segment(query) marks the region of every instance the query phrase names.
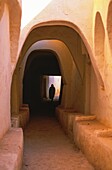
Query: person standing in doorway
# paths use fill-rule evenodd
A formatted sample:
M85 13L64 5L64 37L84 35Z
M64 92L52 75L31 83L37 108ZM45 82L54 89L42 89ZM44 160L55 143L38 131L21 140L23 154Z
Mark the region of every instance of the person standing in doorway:
M53 101L55 94L55 88L53 84L52 83L49 89L49 97L51 100L52 101Z

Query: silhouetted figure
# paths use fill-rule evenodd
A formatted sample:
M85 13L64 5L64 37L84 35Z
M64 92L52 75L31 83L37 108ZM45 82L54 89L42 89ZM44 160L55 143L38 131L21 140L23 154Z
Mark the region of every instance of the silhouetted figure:
M52 83L49 89L49 97L53 102L53 100L55 93L55 88L53 84Z

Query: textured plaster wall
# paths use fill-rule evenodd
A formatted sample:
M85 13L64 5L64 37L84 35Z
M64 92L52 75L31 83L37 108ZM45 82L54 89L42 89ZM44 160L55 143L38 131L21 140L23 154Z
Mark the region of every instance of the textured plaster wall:
M93 36L94 46L93 50L95 55L94 55L96 62L96 63L101 74L102 78L104 82L104 87L103 89L100 87L98 82L95 83L96 78L94 74L92 72L91 81L91 113L97 115L97 119L108 126L112 127L112 86L111 88L112 80L111 76L112 74L112 57L111 49L110 40L112 36L111 31L112 27L111 20L108 18L112 18L112 13L109 11L112 11L112 5L111 7L112 2L110 0L104 1L105 0L101 0L99 1L94 1L94 5L93 22Z
M11 72L10 55L10 42L9 25L9 15L7 5L5 5L3 14L0 21L0 139L3 136L10 126L10 92L11 76Z
M10 31L10 49L11 55L12 69L13 71L16 62L17 60L18 43L18 41L20 33L21 17L21 12L22 14L21 7L21 0L8 0L7 2L9 10L9 14L10 20L9 19Z
M43 23L47 21L59 21L63 20L65 21L69 21L72 23L73 23L79 27L85 35L86 38L92 43L91 35L92 33L92 17L93 7L94 1L93 0L89 1L91 0L80 1L82 0L73 0L72 3L68 0L65 1L61 0L53 0L41 13L27 25L25 29L23 29L21 40L20 44L21 43L24 42L25 38L31 28L40 23ZM21 49L21 46L20 47Z
M10 127L11 123L10 107L11 93L11 79L12 81L13 64L17 64L15 63L12 64L14 58L15 62L17 58L17 56L18 44L20 23L21 7L20 9L21 3L21 1L19 0L13 0L9 1L4 0L0 1L0 140L6 132L7 132ZM14 18L12 17L15 16ZM15 5L15 9L14 7Z
M12 62L17 59L17 54L19 33L18 29L15 29L21 27L18 23L15 27L15 18L13 21L13 14L15 15L16 21L20 21L19 15L18 14L18 10L20 10L19 1L15 0L10 0L12 1L6 0L1 0L0 3L0 169L14 169L18 170L21 169L22 160L23 146L23 134L21 129L16 129L16 130L11 128L11 119L10 110L11 90L12 70L13 67ZM17 3L18 5L14 7Z

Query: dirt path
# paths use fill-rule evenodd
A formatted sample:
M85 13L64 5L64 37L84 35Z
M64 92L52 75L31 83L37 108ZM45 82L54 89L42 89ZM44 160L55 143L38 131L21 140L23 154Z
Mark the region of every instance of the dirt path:
M24 154L23 169L21 170L94 170L94 169L88 162L82 153L73 145L69 139L64 133L57 121L53 117L49 117L45 116L47 117L40 117L32 119L25 131L24 134L25 141L24 144Z

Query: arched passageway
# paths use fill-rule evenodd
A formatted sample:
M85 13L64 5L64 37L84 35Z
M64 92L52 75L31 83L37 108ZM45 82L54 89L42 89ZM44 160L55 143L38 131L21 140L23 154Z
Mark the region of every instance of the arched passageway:
M57 58L55 53L49 50L35 50L30 53L27 60L24 73L23 82L23 103L25 104L29 104L30 110L30 115L41 113L38 111L45 109L45 113L47 113L48 110L49 112L50 106L50 101L44 101L42 97L42 80L44 75L46 75L51 76L49 75L56 76L61 76L61 74ZM55 101L54 104L56 104L56 105L60 103L61 98L59 96L59 101Z
M27 37L22 50L20 56L15 73L16 79L20 79L19 86L17 80L15 86L18 86L18 91L22 94L20 91L22 91L22 85L23 85L23 101L20 94L19 99L18 106L21 107L23 103L29 104L30 108L30 114L33 115L37 114L39 110L44 108L47 114L47 110L41 99L41 75L60 75L64 78L63 89L61 107L65 112L62 111L65 115L61 115L59 116L67 122L68 121L65 116L68 110L70 110L75 116L75 113L90 114L91 108L90 102L92 97L91 94L92 89L91 88L91 80L96 84L97 79L96 75L94 71L94 67L92 67L92 63L90 58L89 53L83 41L78 33L74 30L66 26L44 26L46 27L41 27L33 29L29 34L29 36ZM41 50L39 49L31 52L27 57L25 56L29 48L35 43L40 41L44 44L48 44ZM61 54L56 56L52 51L47 51L45 49L49 47L51 50L56 49L54 51ZM73 134L73 125L70 125L71 130ZM23 78L23 72L26 61L26 65ZM54 33L56 30L56 36ZM22 120L22 115L20 117ZM39 127L36 125L37 129ZM27 59L27 63L26 60L24 60Z
M94 84L100 80L100 85L102 84L101 77L96 74L97 70L95 72L95 65L93 65L93 57L87 45L87 47L82 38L74 28L64 25L62 21L62 25L49 25L45 24L45 26L34 27L27 37L21 50L20 56L18 61L17 66L13 75L12 88L12 95L11 100L12 108L11 106L12 117L15 113L16 116L19 113L23 103L28 103L29 97L32 102L30 95L30 91L29 89L30 83L28 82L32 82L31 89L31 94L35 93L33 96L35 101L31 103L33 103L34 107L34 112L36 112L36 109L40 107L37 106L41 106L40 93L40 86L40 82L39 76L37 81L36 75L41 75L45 72L45 74L56 74L55 71L53 71L56 65L52 68L53 64L49 64L55 61L57 63L57 76L58 74L62 75L63 81L63 91L61 101L61 106L65 109L71 109L84 114L91 114L92 112L90 102L92 99L91 86L94 80ZM57 55L53 57L55 53L52 53L52 57L47 60L51 61L47 63L45 59L47 58L47 54L44 50L46 49L51 51L55 51ZM37 43L36 47L38 52L38 56L37 57L32 53L36 54L32 46ZM23 77L24 67L25 70L24 79ZM26 55L29 49L30 53ZM40 56L39 52L43 53ZM44 65L48 64L47 67ZM24 97L22 96L24 92ZM25 68L25 64L26 64L26 68ZM91 55L90 57L89 52ZM31 111L31 105L30 108ZM27 59L27 64L26 63ZM15 92L16 89L16 94Z
M15 86L13 82L12 85L12 113L18 113L19 109L23 103L22 98L22 84L24 65L25 61L23 60L26 58L25 55L29 47L33 44L37 42L42 41L42 42L46 40L47 41L40 45L45 47L44 48L44 49L48 48L54 51L58 54L58 59L62 76L64 81L61 106L65 108L72 108L80 112L85 112L84 110L88 111L89 113L89 107L85 109L85 105L84 99L89 100L87 96L89 96L90 95L85 96L85 88L90 89L85 87L87 84L85 86L86 78L85 73L87 69L85 67L87 66L86 63L88 59L88 53L79 34L77 32L70 28L66 26L55 26L39 27L39 28L32 30L32 31L27 38L24 44L22 51L21 51L19 60L13 77L15 76ZM16 88L17 86L17 92L20 94L17 94L17 93L13 95L14 88ZM56 29L56 36L54 33ZM17 104L15 104L15 101L17 101ZM45 44L46 46L42 45ZM38 36L37 34L38 31ZM88 92L89 94L89 89ZM13 99L15 98L16 100Z

